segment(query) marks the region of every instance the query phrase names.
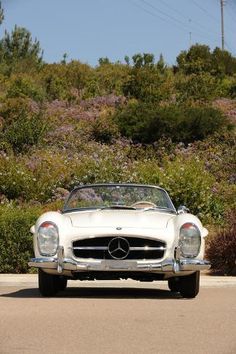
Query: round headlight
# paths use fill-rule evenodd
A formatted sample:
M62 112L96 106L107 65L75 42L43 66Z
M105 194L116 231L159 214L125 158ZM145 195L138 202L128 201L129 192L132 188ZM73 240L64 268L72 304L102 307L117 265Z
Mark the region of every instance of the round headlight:
M50 222L43 222L40 226L38 230L38 245L39 251L41 255L51 256L55 255L58 247L59 239L58 229L56 225L54 223Z
M201 242L201 237L200 232L198 228L195 224L191 223L185 223L180 229L179 244L180 248L180 252L183 257L189 258L196 257L198 254L200 250Z

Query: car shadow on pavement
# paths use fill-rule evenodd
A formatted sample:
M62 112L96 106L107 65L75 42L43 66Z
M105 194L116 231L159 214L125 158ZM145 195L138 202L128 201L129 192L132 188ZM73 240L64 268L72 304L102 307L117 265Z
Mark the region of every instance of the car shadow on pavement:
M82 298L89 299L87 298L106 299L157 299L182 299L181 295L164 289L137 288L125 287L121 288L115 287L70 287L63 291L58 293L53 298ZM26 288L15 291L6 293L0 295L0 297L21 298L43 298L40 294L37 288Z

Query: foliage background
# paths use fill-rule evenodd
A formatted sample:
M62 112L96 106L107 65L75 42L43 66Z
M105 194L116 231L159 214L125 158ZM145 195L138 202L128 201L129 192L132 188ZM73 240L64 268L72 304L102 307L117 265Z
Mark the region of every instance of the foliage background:
M227 233L226 215L235 209L236 192L235 155L236 89L236 58L229 53L218 48L211 52L208 46L197 44L179 54L175 66L168 66L161 54L158 60L150 53L137 53L131 58L125 57L125 64L118 62L113 63L107 58L100 58L97 66L93 67L75 60L66 63L66 55L60 63L49 64L44 62L39 41L33 40L28 30L16 26L10 34L6 32L0 43L0 272L28 272L27 262L33 251L29 228L44 210L59 209L68 190L79 184L99 182L131 182L157 184L167 189L176 206L184 204L206 224L211 231L209 250L216 249L213 240L223 231Z

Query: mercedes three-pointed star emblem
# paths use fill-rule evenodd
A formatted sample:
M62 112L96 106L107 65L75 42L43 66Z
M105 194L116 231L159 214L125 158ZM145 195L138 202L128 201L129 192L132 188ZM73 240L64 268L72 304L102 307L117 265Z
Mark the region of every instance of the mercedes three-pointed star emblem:
M108 247L108 251L111 257L118 260L124 259L128 256L130 249L129 243L125 238L121 237L115 237L109 242Z

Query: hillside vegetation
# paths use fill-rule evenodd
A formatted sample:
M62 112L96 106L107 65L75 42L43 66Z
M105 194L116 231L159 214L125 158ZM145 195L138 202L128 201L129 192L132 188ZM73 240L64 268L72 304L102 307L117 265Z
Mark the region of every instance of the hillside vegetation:
M235 210L236 193L235 144L236 90L236 59L228 52L217 48L212 52L208 46L197 44L179 54L173 67L167 65L161 55L157 61L153 54L136 54L131 58L125 57L125 63L111 63L108 58L100 58L97 67L92 67L77 60L66 62L66 54L60 63L49 64L44 62L39 41L34 41L27 30L16 26L11 33L6 33L0 41L0 232L0 272L16 272L27 271L27 260L32 253L31 238L29 228L39 214L46 210L60 208L67 191L80 184L99 182L130 182L155 184L166 188L177 207L181 204L188 206L215 234L218 227L227 227L226 216Z

